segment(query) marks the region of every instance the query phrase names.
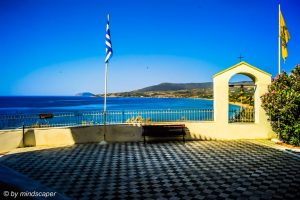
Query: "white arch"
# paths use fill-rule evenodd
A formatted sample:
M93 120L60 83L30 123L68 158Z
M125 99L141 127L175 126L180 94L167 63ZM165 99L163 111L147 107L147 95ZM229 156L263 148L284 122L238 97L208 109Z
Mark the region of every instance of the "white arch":
M268 91L268 86L271 82L271 75L245 62L241 62L217 74L213 77L214 85L214 122L199 122L195 123L191 122L187 122L185 123L190 132L193 136L197 138L220 139L250 139L265 138L263 139L274 137L274 133L271 128L270 124L267 120L267 117L261 105L261 101L260 97ZM232 76L236 74L245 74L252 77L255 81L256 86L255 99L255 123L228 123L228 111L229 95L228 97L229 89L228 82Z
M256 89L254 97L255 109L255 123L257 124L264 123L268 123L265 113L261 106L261 101L260 97L267 92L268 85L271 83L271 75L245 62L241 62L215 75L213 81L214 79L214 119L216 123L228 124L228 115L229 93L228 82L233 76L237 74L241 74L245 75L249 77L253 80L256 85Z

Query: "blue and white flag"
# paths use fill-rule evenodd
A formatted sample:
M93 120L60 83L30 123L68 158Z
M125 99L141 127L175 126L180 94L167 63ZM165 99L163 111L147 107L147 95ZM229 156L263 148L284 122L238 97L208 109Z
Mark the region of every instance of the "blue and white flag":
M106 34L106 38L105 42L106 48L106 52L105 63L108 63L110 58L111 58L113 53L112 48L111 38L110 36L109 21L109 13L107 16Z

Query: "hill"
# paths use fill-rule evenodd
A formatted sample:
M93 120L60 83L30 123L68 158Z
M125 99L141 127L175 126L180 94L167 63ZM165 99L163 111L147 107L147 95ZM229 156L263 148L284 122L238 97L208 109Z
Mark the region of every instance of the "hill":
M211 82L206 82L202 83L163 83L128 92L117 93L109 94L109 96L135 97L145 97L174 98L207 98L211 99L213 96L213 83Z
M128 92L114 93L108 94L108 96L131 97L148 97L171 98L200 98L213 99L213 82L205 82L203 83L163 83ZM252 81L242 81L238 82L229 82L229 100L232 102L237 102L246 103L250 105L253 105L254 84Z
M233 86L254 86L254 82L252 81L241 81L237 82L230 82L230 84L228 85Z
M157 85L146 87L132 92L141 92L158 91L171 91L184 90L201 89L211 88L213 87L213 83L211 82L206 82L202 83L162 83Z
M92 93L88 92L81 92L83 93L79 93L74 96L78 96L89 97L95 97L96 95Z

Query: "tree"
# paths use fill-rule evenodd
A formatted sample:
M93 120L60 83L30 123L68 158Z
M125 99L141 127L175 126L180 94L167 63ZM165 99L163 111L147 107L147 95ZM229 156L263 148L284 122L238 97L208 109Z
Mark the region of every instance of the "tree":
M268 89L268 93L265 94L261 97L262 101L262 106L265 110L271 123L272 128L281 140L289 144L300 145L300 65L297 65L289 76L286 72L283 72L273 80L271 84Z

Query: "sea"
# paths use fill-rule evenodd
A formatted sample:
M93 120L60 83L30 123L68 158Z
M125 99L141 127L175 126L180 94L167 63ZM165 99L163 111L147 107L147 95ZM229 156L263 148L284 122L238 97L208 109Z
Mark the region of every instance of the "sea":
M0 99L0 114L28 114L37 113L60 112L85 111L103 111L104 103L104 98L100 97L65 96L2 96ZM149 110L157 109L166 110L174 109L178 110L183 109L213 109L213 100L194 98L153 98L131 97L107 97L107 111L126 111ZM230 109L237 109L240 107L235 105L230 105Z
M0 129L16 128L25 125L29 127L37 126L68 126L88 124L103 124L104 120L103 116L104 102L103 97L62 96L2 96L0 99ZM152 121L167 121L190 120L198 121L199 120L213 120L213 100L193 98L144 98L140 97L136 98L128 97L109 97L107 100L107 109L108 113L107 117L108 123L123 123L132 118L140 116L145 119L150 117ZM49 114L50 112L54 117L50 119L45 119L41 118L40 114ZM239 109L239 106L234 105L230 105L230 110Z
M100 97L92 97L70 96L9 96L5 97L0 97L0 114L27 114L38 113L61 112L84 111L103 111L104 98ZM166 110L174 109L178 110L183 109L213 109L213 100L200 99L192 98L145 98L139 97L135 98L129 97L107 97L107 111L126 111L149 110L157 109Z

